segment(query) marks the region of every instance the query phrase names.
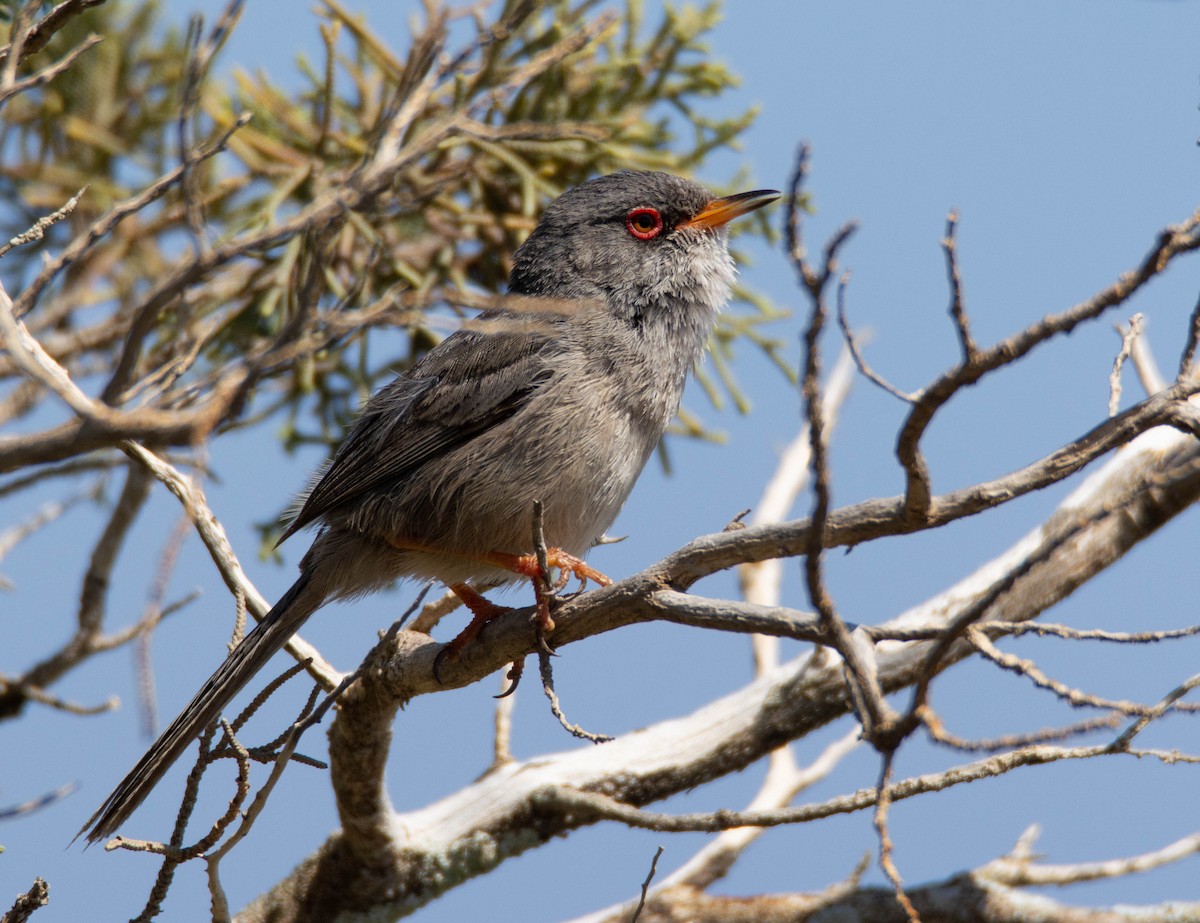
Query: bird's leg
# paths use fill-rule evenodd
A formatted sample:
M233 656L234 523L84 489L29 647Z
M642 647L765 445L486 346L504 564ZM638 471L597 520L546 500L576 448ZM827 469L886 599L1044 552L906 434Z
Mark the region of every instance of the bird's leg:
M476 638L486 623L512 610L508 607L498 605L493 603L468 584L464 583L455 583L448 586L472 614L472 619L459 635L446 645L445 652L456 658L463 648Z
M539 645L552 654L544 637L556 628L550 612L550 603L553 593L563 589L572 575L579 580L581 589L590 581L602 586L610 586L613 581L578 557L558 548L549 548L546 555L546 566L561 570L560 580L551 585L535 553L517 554L502 552L490 552L481 557L483 562L531 579L534 588ZM440 651L434 662L434 676L440 684L440 667L445 658L457 659L463 649L477 637L485 624L512 609L492 603L467 583L453 583L448 586L472 614L472 619L465 629ZM400 540L390 540L392 546L405 551L430 551L419 544Z
M441 684L440 670L446 658L456 660L464 648L477 638L485 624L513 610L512 608L493 603L467 583L453 583L448 586L472 614L472 618L463 631L441 649L435 658L433 669L435 679ZM550 595L547 591L544 580L535 576L532 580L535 592L538 640L541 647L551 654L544 635L555 627L549 609ZM513 686L508 691L514 691L521 671L516 668Z
M472 619L460 633L440 650L435 659L433 669L435 679L441 684L440 668L445 658L457 659L463 649L476 638L486 623L512 610L510 607L501 606L493 603L468 584L464 583L448 584L451 590L472 614Z

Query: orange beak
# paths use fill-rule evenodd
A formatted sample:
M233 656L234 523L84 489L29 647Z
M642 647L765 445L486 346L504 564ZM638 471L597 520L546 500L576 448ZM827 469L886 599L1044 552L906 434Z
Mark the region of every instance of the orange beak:
M678 228L694 228L707 229L719 227L738 217L771 203L780 197L781 193L774 190L757 190L711 200L698 214L677 224Z

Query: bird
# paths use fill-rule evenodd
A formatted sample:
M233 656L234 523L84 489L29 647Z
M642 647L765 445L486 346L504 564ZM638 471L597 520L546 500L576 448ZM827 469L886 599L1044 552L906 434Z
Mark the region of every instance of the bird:
M325 469L317 475L280 540L313 525L318 533L299 564L299 578L211 676L79 832L92 844L112 834L127 820L173 763L316 610L331 600L357 598L406 578L441 581L453 590L473 613L471 625L448 646L453 654L476 637L480 625L500 611L481 592L533 576L531 512L534 501L542 502L542 527L552 565L583 580L608 581L582 559L611 525L680 405L686 378L706 345L717 315L730 299L735 270L727 245L727 223L779 198L775 189L719 197L691 180L658 171L625 171L597 177L567 190L546 207L536 227L514 253L506 299L451 334L369 399ZM539 619L546 630L553 626L539 594Z

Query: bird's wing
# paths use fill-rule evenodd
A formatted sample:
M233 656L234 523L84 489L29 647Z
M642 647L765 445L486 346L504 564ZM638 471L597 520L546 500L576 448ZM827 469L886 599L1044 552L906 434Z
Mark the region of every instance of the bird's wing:
M557 340L545 326L533 327L523 320L508 328L460 330L445 340L408 371L374 394L323 474L318 479L279 541L384 482L402 479L426 463L475 438L520 411L535 391L553 376ZM479 347L486 336L486 348Z

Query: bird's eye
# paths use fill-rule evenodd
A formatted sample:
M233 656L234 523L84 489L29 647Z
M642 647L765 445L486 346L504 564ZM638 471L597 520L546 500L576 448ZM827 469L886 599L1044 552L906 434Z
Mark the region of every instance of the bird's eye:
M646 240L654 238L662 231L664 226L662 217L656 209L649 207L639 207L630 211L626 217L626 226L630 234L639 239Z

